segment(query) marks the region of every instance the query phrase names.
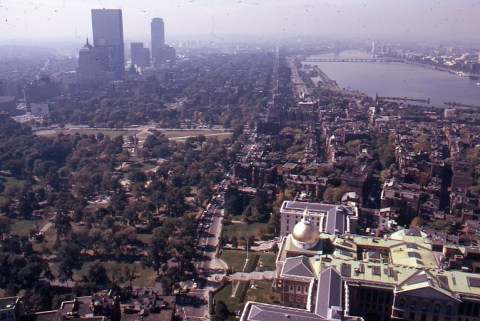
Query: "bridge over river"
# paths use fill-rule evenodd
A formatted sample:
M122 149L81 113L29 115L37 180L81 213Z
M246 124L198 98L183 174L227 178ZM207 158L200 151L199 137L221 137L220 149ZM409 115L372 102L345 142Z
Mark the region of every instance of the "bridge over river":
M311 58L303 60L306 62L378 62L382 63L397 62L405 62L404 59L384 58Z

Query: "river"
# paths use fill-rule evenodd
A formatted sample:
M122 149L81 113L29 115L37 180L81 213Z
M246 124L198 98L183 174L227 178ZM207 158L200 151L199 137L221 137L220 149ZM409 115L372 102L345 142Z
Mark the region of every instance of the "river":
M379 96L398 97L405 97L417 99L430 99L430 105L438 107L446 107L443 102L452 101L470 105L480 106L480 86L476 84L478 80L473 80L443 71L408 63L350 62L309 62L305 64L317 65L332 79L336 81L340 87L361 92L373 97L378 93ZM308 58L372 58L371 54L355 50L342 51L339 55L325 54L312 56ZM314 81L319 80L315 76Z

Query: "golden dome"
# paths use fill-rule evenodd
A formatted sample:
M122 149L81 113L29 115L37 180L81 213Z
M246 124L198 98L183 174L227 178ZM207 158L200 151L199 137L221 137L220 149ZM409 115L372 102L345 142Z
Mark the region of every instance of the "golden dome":
M310 222L306 220L302 219L299 223L296 224L294 228L292 233L292 237L297 241L303 243L313 243L318 241L319 239L319 231L315 225Z

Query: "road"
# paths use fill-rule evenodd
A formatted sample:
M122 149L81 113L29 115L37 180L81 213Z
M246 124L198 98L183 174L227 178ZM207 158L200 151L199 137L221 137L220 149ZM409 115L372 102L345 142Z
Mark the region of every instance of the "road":
M184 320L208 320L210 316L208 312L208 293L217 287L224 276L228 267L223 261L216 257L216 252L219 238L222 228L222 222L224 211L222 207L223 201L223 196L218 189L216 194L199 221L199 227L197 236L198 240L197 257L194 263L195 267L198 272L198 277L194 280L197 286L197 288L191 290L188 294L180 296L177 302L177 314ZM226 184L225 180L222 184Z
M302 78L299 76L298 71L295 65L293 57L286 60L288 64L291 69L292 73L291 79L297 99L299 99L303 98L303 95L307 95L309 94L309 90L305 84L303 82Z

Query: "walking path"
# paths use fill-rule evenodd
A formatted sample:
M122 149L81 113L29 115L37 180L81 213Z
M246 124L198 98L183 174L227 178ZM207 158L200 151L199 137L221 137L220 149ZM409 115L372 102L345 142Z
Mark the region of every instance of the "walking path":
M274 279L275 275L275 271L264 271L262 272L252 272L250 273L238 272L228 277L230 281L236 280L240 281L255 280L269 280Z

